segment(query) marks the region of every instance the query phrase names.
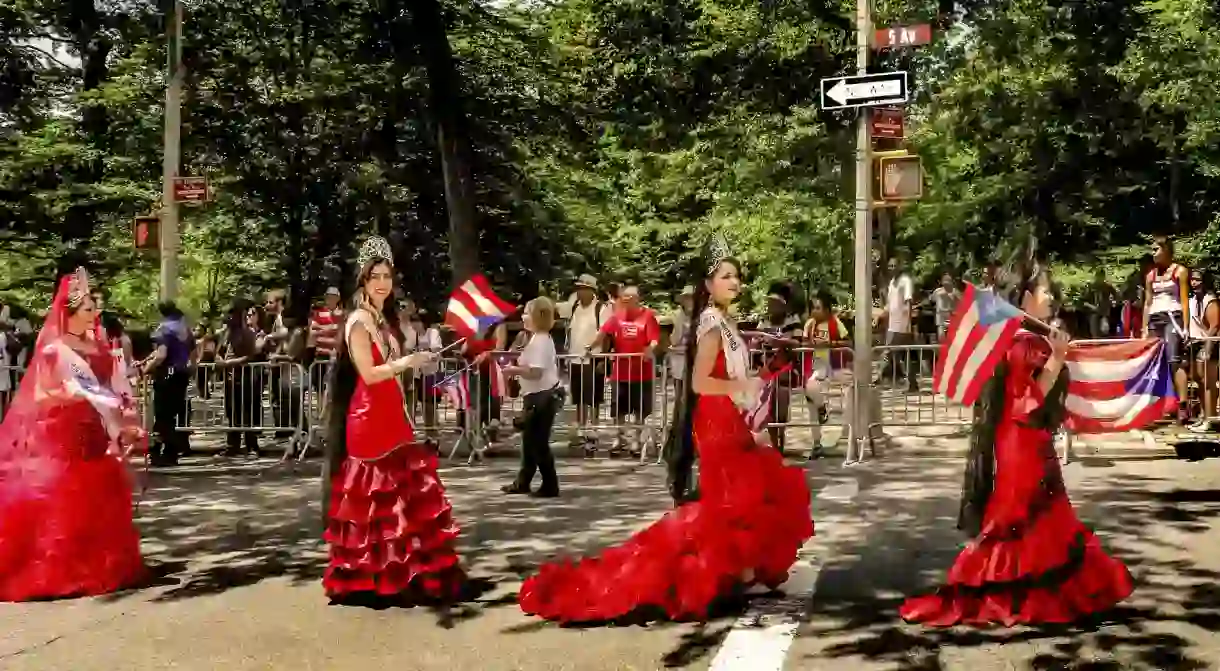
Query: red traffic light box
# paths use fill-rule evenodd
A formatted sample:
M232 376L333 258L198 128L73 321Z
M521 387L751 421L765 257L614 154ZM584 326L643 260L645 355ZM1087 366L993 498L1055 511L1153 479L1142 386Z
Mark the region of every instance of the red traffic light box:
M134 218L132 226L134 246L137 249L159 249L159 225L160 221L158 216L149 215L151 216L138 216Z

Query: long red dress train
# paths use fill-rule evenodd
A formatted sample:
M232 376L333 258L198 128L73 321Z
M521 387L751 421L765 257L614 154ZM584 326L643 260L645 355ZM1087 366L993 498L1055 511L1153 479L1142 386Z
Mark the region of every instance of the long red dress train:
M732 399L722 396L698 397L693 413L694 444L700 457L700 499L666 513L659 521L597 557L547 564L525 581L518 598L523 612L562 622L590 622L614 620L646 606L658 607L673 619L702 618L713 601L741 584L743 576L752 573L755 582L775 588L784 582L801 546L813 533L809 494L803 469L785 466L779 452L757 444ZM724 352L720 352L712 375L727 379Z
M1035 376L1046 363L1051 348L1044 337L1020 332L1006 359L1008 367L1002 420L996 428L994 488L985 508L981 533L958 556L948 574L947 584L935 593L908 599L899 611L904 620L935 626L999 623L1005 625L1071 622L1081 616L1106 610L1129 595L1134 587L1125 565L1104 552L1095 536L1076 516L1065 489L1051 431L1026 425L1031 414L1046 403Z
M100 394L112 394L104 382L112 379L116 363L110 354L100 350L90 354L68 355L67 346L59 343L69 282L65 277L18 395L0 428L0 601L24 601L107 594L140 584L146 576L138 532L134 524L131 479L123 458L114 452L112 440L97 409L83 396L69 394L60 375L60 356L72 356L78 380L92 375L92 389Z
M361 445L366 451L387 453L378 459L361 459L348 455L331 480L331 500L324 538L330 545L329 562L322 581L326 592L332 599L364 594L382 597L400 596L445 599L457 597L465 580L453 544L459 532L437 472L437 459L434 453L415 442L413 429L404 412L404 400L398 383L392 379L369 385L357 376L356 388L348 407L346 433L348 446ZM374 365L383 365L385 358L377 345L373 347Z

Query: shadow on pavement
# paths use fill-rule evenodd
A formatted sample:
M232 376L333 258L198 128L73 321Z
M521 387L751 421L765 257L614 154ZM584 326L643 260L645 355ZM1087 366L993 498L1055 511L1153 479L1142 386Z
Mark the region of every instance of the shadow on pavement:
M820 575L809 624L802 635L816 640L817 652L803 661L841 659L846 663L866 662L899 669L930 670L946 668L1117 669L1214 669L1218 659L1200 659L1202 648L1215 655L1214 633L1220 632L1220 571L1197 564L1214 553L1220 519L1220 489L1181 489L1175 469L1190 468L1179 461L1164 477L1139 473L1144 466L1085 468L1078 464L1064 469L1079 517L1094 527L1106 549L1127 564L1136 580L1136 591L1126 602L1094 619L1066 627L977 629L964 627L936 629L907 625L896 616L903 597L936 589L965 539L955 528L961 467L929 468L928 464L894 459L861 478L861 492L867 492L867 505L861 505L860 534L829 558Z

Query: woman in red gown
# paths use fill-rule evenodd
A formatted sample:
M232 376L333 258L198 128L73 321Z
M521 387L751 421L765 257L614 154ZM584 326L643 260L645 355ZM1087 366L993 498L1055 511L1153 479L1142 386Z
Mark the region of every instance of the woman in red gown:
M393 272L391 249L385 239L373 237L360 249L358 308L348 317L342 342L337 350L329 384L326 486L327 514L324 537L331 547L322 585L332 602L368 606L411 605L426 600L444 602L457 598L465 580L453 546L459 531L438 475L436 454L417 442L406 410L401 377L404 372L433 362L437 356L429 351L401 356L401 335L392 302Z
M959 526L975 537L958 556L948 574L947 584L934 594L907 599L900 612L905 620L933 626L1064 623L1107 609L1132 593L1132 579L1122 563L1105 553L1094 534L1078 519L1066 493L1052 435L1062 419L1067 382L1064 364L1068 343L1067 335L1057 331L1049 338L1022 330L977 402ZM1022 310L1044 321L1050 318L1051 293L1047 273L1035 269L1018 287Z
M133 520L132 482L125 458L143 444L144 437L122 359L112 354L103 335L83 270L62 279L20 389L0 428L0 601L21 601L106 594L142 583L146 573Z
M687 352L687 408L694 408L689 422L675 421L675 427L688 427L700 461L699 500L681 505L620 545L604 551L599 557L548 564L524 582L518 600L525 613L563 622L612 621L637 611L660 610L672 619L701 619L716 599L753 584L776 588L784 582L801 546L813 533L809 494L803 469L785 466L779 453L764 443L766 433L753 434L743 417L743 409L751 407L761 391L761 381L749 373L749 352L735 326L724 314L740 290L738 266L722 243L713 245L712 259L697 289L691 330L698 344Z

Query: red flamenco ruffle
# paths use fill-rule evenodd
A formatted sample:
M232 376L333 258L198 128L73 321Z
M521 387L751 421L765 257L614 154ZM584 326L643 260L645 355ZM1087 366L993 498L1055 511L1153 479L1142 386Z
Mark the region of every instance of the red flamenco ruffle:
M123 464L113 457L105 456L96 459L64 460L57 458L27 458L0 464L0 563L0 601L14 602L107 594L143 583L147 574L139 548L140 539L132 519L132 501L128 475Z
M459 532L437 473L436 456L416 445L405 445L379 461L364 461L348 458L332 480L332 494L327 527L323 537L330 545L330 561L322 581L326 592L331 597L354 593L372 593L387 596L416 590L436 599L455 595L464 577L453 544Z
M1037 517L1028 529L989 528L973 543L960 553L949 573L948 584L933 594L908 599L899 612L904 620L935 626L1001 624L1007 626L1018 624L1066 623L1107 609L1129 596L1133 589L1131 576L1122 563L1105 553L1096 537L1076 518L1066 497L1061 495L1050 510Z
M767 448L744 452L731 490L704 489L702 500L679 507L623 543L606 550L599 556L573 561L567 559L542 566L538 574L527 579L521 589L518 602L525 613L563 622L591 622L615 620L640 609L657 608L673 619L696 619L705 616L712 603L742 583L742 576L752 572L755 582L777 587L784 582L802 544L813 534L808 492L802 470L783 466L781 455Z

